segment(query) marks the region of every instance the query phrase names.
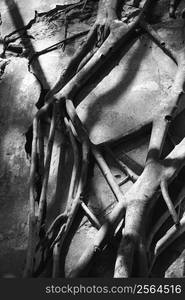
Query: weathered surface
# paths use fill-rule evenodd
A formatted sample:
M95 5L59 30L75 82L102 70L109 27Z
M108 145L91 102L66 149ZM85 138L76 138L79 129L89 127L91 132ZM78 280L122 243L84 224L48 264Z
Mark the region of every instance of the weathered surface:
M82 102L79 106L77 111L88 129L93 142L98 144L123 137L128 135L152 121L157 114L160 108L160 104L164 98L168 97L169 93L169 89L172 83L176 71L176 67L173 61L165 55L161 49L145 37L137 41L120 61L118 61L114 69L106 75L103 79L93 90ZM157 29L163 40L174 46L174 48L178 47L179 40L178 32L183 24L172 25L170 23L168 27L167 23L165 26Z
M1 33L3 37L4 36L10 33L15 30L19 29L28 24L29 21L34 18L35 12L36 11L39 13L48 11L56 7L56 5L62 5L66 4L80 2L77 0L57 0L59 1L51 0L37 0L27 1L26 6L25 4L25 0L1 0L0 5L0 9L2 21ZM20 14L22 18L22 22L20 19Z
M21 276L24 260L24 253L26 245L27 233L26 229L28 209L28 191L29 169L30 164L27 158L24 146L26 141L25 134L32 121L32 119L36 111L35 104L38 100L40 92L40 87L34 76L28 72L27 61L24 59L15 58L10 61L6 67L5 71L0 81L0 118L1 122L0 131L0 142L1 146L0 163L1 167L0 186L0 221L1 227L0 231L1 235L0 259L1 261L0 276L8 272Z
M78 107L78 113L88 129L92 139L96 144L123 137L135 131L137 127L142 127L149 123L157 113L161 99L167 97L169 88L172 83L176 68L175 64L152 42L144 36L134 43L131 49L127 50L125 56L117 58L113 69L107 69L102 71L100 83L96 78L92 85L87 87L76 97L80 99L85 98ZM0 276L10 273L21 276L24 261L27 236L28 192L29 162L24 149L25 141L24 135L31 123L36 110L35 105L39 99L40 91L40 86L34 76L28 72L26 58L11 58L0 81L1 111L1 146L2 152L0 157L2 169L1 173L0 222L1 226L0 239L2 245L0 255L0 261L1 265ZM18 29L29 22L34 16L34 9L39 12L46 11L66 1L30 1L25 8L25 0L13 1L4 1L0 3L2 19L1 33L2 37L13 30ZM77 47L83 40L83 38L67 46L64 53L59 49L41 56L32 65L32 71L37 74L45 89L51 88ZM60 170L58 178L57 177L59 158L59 152L63 137L58 132L52 159L52 164L48 196L50 217L49 222L57 215L59 207L64 206L67 192L62 190L66 185L69 176L71 153L68 158L69 162L65 170ZM96 166L92 180L89 194L89 206L101 220L105 208L109 207L108 212L116 200ZM63 39L64 35L63 23L53 26L44 19L33 25L28 33L36 38L30 40L35 51L39 51ZM85 248L96 231L84 217L81 225L73 238L66 261L66 273L68 273ZM142 139L139 137L121 145L115 150L119 154L122 150L126 152L142 166L144 166L148 142L148 135ZM174 25L175 21L155 26L161 36L176 48L179 38L177 34L180 24ZM69 26L68 35L88 29L94 19L89 23L85 21L76 26L75 22ZM112 276L109 264L103 268L103 262L93 273L100 276ZM113 174L116 176L118 182L124 178L124 174L109 160ZM173 132L174 136L184 137L184 127L180 126L180 130L174 125ZM23 19L20 23L15 24L12 19L13 13L18 21L20 19L16 14L17 6ZM175 123L181 125L185 114L181 114ZM129 182L122 187L124 193L133 184ZM108 261L113 252L105 254L104 260ZM180 258L181 271L171 274L182 275L182 259ZM57 180L60 185L56 191ZM167 16L166 6L164 4L165 14ZM171 276L169 270L166 276ZM158 14L162 12L160 7ZM87 91L91 92L87 97Z

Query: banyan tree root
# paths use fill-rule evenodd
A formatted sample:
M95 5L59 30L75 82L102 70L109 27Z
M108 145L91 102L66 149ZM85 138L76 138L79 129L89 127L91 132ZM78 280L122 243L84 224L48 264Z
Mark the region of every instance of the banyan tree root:
M53 277L59 277L60 271L60 251L65 239L67 236L69 232L71 226L76 216L78 211L81 206L82 201L83 202L86 195L85 191L87 182L87 178L88 166L89 161L88 160L89 152L89 148L88 144L84 143L82 146L82 165L80 178L78 186L77 194L72 205L70 213L68 216L67 223L66 221L65 227L61 236L57 242L54 248L53 255Z
M174 149L163 161L147 163L142 174L133 186L125 195L125 202L120 202L117 203L108 217L107 223L103 224L102 226L95 236L94 240L85 251L78 262L74 267L69 277L78 277L88 275L89 267L92 266L93 260L98 248L100 252L111 239L116 228L125 214L125 226L123 232L123 236L118 253L115 269L115 277L127 277L131 275L134 253L137 247L144 248L140 246L146 243L143 241L145 240L144 235L146 223L150 207L159 193L158 189L160 185L161 180L165 177L169 183L178 173L185 163L185 139L180 143ZM142 248L142 253L140 253L138 260L140 261L141 257L145 256Z
M177 7L181 0L170 0L170 1L169 16L173 18L175 18L175 15Z
M105 155L106 154L108 154L113 160L121 171L123 171L124 174L125 172L126 178L123 180L131 180L133 182L137 181L138 177L138 174L132 169L134 168L128 167L128 161L131 162L132 165L136 165L138 164L134 161L124 153L122 151L122 159L116 158L112 151L108 146L104 146ZM121 186L122 185L125 183L121 182ZM125 163L123 162L126 161Z
M59 233L56 238L54 247L53 252L53 277L58 277L60 272L59 268L60 264L59 262L60 260L60 254L61 248L69 232L71 226L74 220L81 205L82 199L84 198L87 181L88 163L89 149L88 144L84 143L82 146L82 164L80 172L80 177L79 182L75 182L78 178L78 173L77 173L79 165L77 167L74 160L75 171L75 174L72 172L71 182L69 191L68 200L68 201L70 208L68 207L66 212L67 216L67 220L64 226L63 225L60 232L59 230ZM74 158L77 156L77 151L73 136L72 137L72 132L70 129L70 125L69 125L67 120L65 118L65 122L68 127L71 141L72 144L73 142L73 152ZM75 195L74 196L75 185L77 185L77 190ZM73 170L74 172L74 167Z
M78 186L69 215L64 217L65 214L57 217L49 230L48 234L58 227L55 237L51 244L53 251L53 276L57 277L60 273L59 266L61 248L64 244L66 238L79 207L81 206L94 224L99 230L95 236L94 240L85 251L77 264L71 272L70 277L76 277L87 275L96 255L101 252L110 241L124 217L125 224L115 266L115 277L127 277L132 276L133 264L138 265L138 276L147 276L148 268L145 235L145 227L147 223L147 218L152 211L153 204L158 197L160 187L170 213L175 223L177 232L180 225L176 212L167 191L167 186L178 173L185 163L184 140L162 161L160 157L171 119L175 116L176 110L182 95L185 75L185 62L184 49L175 54L167 45L160 41L160 37L156 34L146 22L146 16L152 0L146 0L139 12L133 20L124 23L117 17L117 11L120 1L100 0L97 19L86 41L73 57L57 83L46 96L44 106L37 114L34 120L33 127L32 160L30 183L30 229L26 273L29 277L33 271L35 235L39 234L36 230L37 218L35 213L34 182L38 154L43 157L41 146L38 152L37 142L42 145L42 141L38 134L39 123L44 115L57 98L59 102L65 102L67 114L71 122L71 134L75 135L81 143L83 148L88 146L109 185L118 201L107 220L101 227L95 217L81 201L80 196L84 190L85 182L83 174L87 172L88 163L82 164L80 181L74 184L74 180L71 181L70 192L74 190L74 185ZM134 184L130 190L124 196L122 193L99 149L90 141L88 134L77 115L73 102L77 93L97 70L107 63L112 54L120 48L132 38L139 27L144 28L157 44L176 62L178 67L176 76L168 98L163 101L153 124L146 165L142 173ZM43 209L46 197L43 197L40 206L39 229L42 223ZM51 123L50 133L52 137L54 132L53 125L55 117ZM48 177L46 170L44 170L43 180ZM47 183L43 189L47 190ZM50 155L46 153L46 158Z
M46 200L49 175L51 158L54 138L56 122L56 105L53 106L52 118L47 146L45 162L43 162L44 158L44 144L42 140L41 133L39 126L39 120L38 116L40 116L46 112L49 106L49 102L38 112L34 120L33 125L33 130L32 153L31 161L30 178L30 202L29 225L29 229L28 248L26 260L26 264L24 272L24 277L28 277L33 275L34 269L34 256L36 249L36 245L40 235L42 234L42 226L44 222L46 215L46 210L47 204ZM35 201L35 179L36 171L38 167L38 155L40 155L40 160L41 168L43 168L43 174L42 187L39 199L39 203L38 212L36 212Z
M159 161L170 122L175 115L178 106L183 93L184 93L185 69L185 61L184 48L182 48L176 56L176 59L178 67L174 82L169 95L163 102L161 105L161 109L157 114L156 118L153 123L152 131L149 146L145 169L143 175L150 165L148 177L152 178L152 173L159 172L160 181L158 183L161 188L161 192L176 226L179 225L179 222L177 214L169 196L167 189L168 182L170 181L170 178L161 172L161 164ZM126 277L131 276L132 268L133 266L130 257L131 249L135 249L140 242L140 238L145 239L145 221L148 214L148 209L144 208L149 206L148 202L153 198L154 194L150 194L152 190L152 184L149 179L146 178L141 185L142 195L136 189L134 199L137 194L137 199L135 199L132 207L132 200L129 200L125 218L125 228L120 248L123 249L123 245L127 244L126 250L120 251L118 249L118 255L115 272L115 277ZM166 158L166 161L169 160L169 164L174 173L178 171L174 166L175 162L170 158ZM142 177L142 174L135 185L137 185ZM146 183L150 190L151 191L147 191ZM179 148L175 147L177 154ZM157 179L154 179L156 184ZM133 213L135 217L133 220ZM138 215L138 218L135 216Z
M43 249L46 250L46 257L41 263L36 272L36 274L40 274L47 264L48 260L51 256L51 252L53 252L53 277L59 277L60 271L60 258L63 247L67 238L69 239L70 230L72 225L75 220L77 215L80 208L82 209L89 220L96 228L100 229L100 223L84 202L86 199L86 189L88 166L88 158L89 148L88 143L84 142L82 145L82 165L80 168L80 155L79 150L71 129L72 125L65 117L65 122L71 143L73 151L73 166L71 178L68 195L67 205L65 211L57 217L52 223L46 233L45 238L41 241L40 245L44 247Z
M170 228L165 234L156 244L154 251L154 255L150 268L148 272L148 275L150 275L150 273L158 257L166 248L185 232L185 215L183 215L183 216L179 222L179 224L178 229L175 225Z
M166 210L156 222L150 231L149 235L147 239L147 250L148 252L150 248L155 235L160 229L166 221L170 216L170 214L169 210ZM185 188L183 187L174 204L175 209L176 208L179 207L180 209L181 204L185 198ZM180 222L179 220L179 224L180 226Z
M171 160L171 166L167 168L168 169L172 168L171 178L166 175L166 171L163 165L159 161L165 138L168 130L169 122L174 116L183 92L183 88L185 75L184 62L184 48L178 54L177 60L178 68L174 83L172 87L170 96L166 99L161 107L161 111L157 114L156 120L154 120L153 125L150 142L147 160L145 169L140 177L131 190L128 193L130 199L125 202L127 203L125 221L125 226L120 248L124 250L118 251L118 257L116 262L115 277L126 277L131 276L134 253L135 248L144 240L144 229L146 217L148 213L149 200L153 199L158 187L162 185L162 192L167 205L176 225L178 225L178 219L174 208L168 195L166 187L167 187L166 183L170 181L183 165L180 165L174 162L168 157L165 161ZM83 275L94 257L95 249L100 249L100 247L105 241L105 236L111 233L108 229L105 230L103 224L103 234L101 228L95 239L95 243L89 247L82 256L74 271L71 274L71 276L79 276ZM114 224L109 220L105 227L110 229L110 223L112 231L117 226L120 220L118 217L119 215L123 216L123 208L125 209L125 203L122 201L117 204L119 208L118 214ZM176 148L177 156L180 152L178 148L182 149L183 142ZM124 206L120 208L120 203ZM179 162L181 157L178 156ZM176 164L178 167L176 170Z
M132 22L132 20L126 24L119 19L117 15L117 11L122 1L116 0L115 1L109 0L100 0L96 22L88 34L86 42L76 52L70 61L68 65L53 88L47 93L45 100L46 102L54 95L58 93L57 98L61 100L65 98L73 99L76 94L83 86L102 66L106 62L110 63L109 59L113 53L119 49L124 47L124 43L129 39L135 38L135 34L139 25L139 21L143 18L145 13L152 2L152 0L146 0L140 12ZM93 55L88 55L92 51ZM99 48L97 48L97 40ZM95 46L97 49L93 50Z
M87 132L77 114L74 106L72 100L68 99L66 99L66 110L71 121L82 143L85 142L89 144L92 154L94 158L102 173L110 187L117 201L123 201L124 197L124 196L121 191L120 188L111 172L111 171L102 155L97 146L93 144L90 140Z
M50 226L46 233L46 239L51 235L55 236L58 229L63 226L66 222L71 209L71 207L76 196L77 189L78 183L78 175L80 171L80 155L77 143L74 136L73 136L71 128L69 123L65 117L65 123L69 138L72 147L73 153L73 165L70 183L69 187L67 204L64 212L57 216ZM53 245L56 244L54 240Z

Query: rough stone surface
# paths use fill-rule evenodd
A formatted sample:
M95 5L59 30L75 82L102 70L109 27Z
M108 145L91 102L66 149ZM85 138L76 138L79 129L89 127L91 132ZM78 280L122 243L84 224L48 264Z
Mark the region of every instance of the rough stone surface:
M124 57L118 56L113 67L102 71L100 81L95 80L77 96L78 101L84 98L78 107L78 113L88 129L92 140L97 144L124 137L149 123L157 113L161 100L169 95L169 89L176 71L176 65L158 47L144 36L132 45L131 49L127 49ZM0 222L1 226L0 235L1 246L0 253L0 277L21 276L25 257L25 251L27 244L28 184L30 162L25 155L25 133L30 125L37 110L35 106L39 98L41 89L34 75L28 72L27 59L15 57L8 57L5 68L1 66L6 62L0 60L0 66L3 71L0 75L0 123L0 139L1 147L0 162L1 166L0 185ZM25 0L2 0L0 4L0 9L2 20L1 37L26 24L34 17L34 11L42 12L54 8L56 4L72 3L78 1L62 1L50 0L46 1L30 0L25 7ZM59 209L64 208L67 194L67 185L70 175L72 155L69 150L67 159L68 163L65 170L59 165L62 148L62 135L57 131L53 152L48 193L48 208L50 216L48 223L57 215ZM54 84L75 50L83 39L81 39L67 46L64 53L59 49L39 57L37 62L32 65L32 72L36 73L44 88L48 89ZM95 167L94 174L90 185L89 200L89 206L101 221L105 212L109 213L115 203L115 199L97 167ZM43 21L33 25L29 32L36 39L30 39L33 49L38 51L59 41L64 38L64 28L59 23L55 26ZM65 271L69 272L86 247L96 231L84 216L77 232L73 237L66 260ZM114 149L116 155L120 157L123 150L140 165L141 169L144 166L149 139L149 135L138 136ZM181 23L166 22L167 14L167 1L165 0L158 9L158 16L163 15L163 23L156 27L160 35L176 49L180 44L180 37L176 34ZM93 275L104 276L111 276L115 250L109 249L105 254L100 265L96 266ZM176 261L175 249L170 249L170 255L174 257L174 262L166 272L166 277L183 277L184 255L178 252L180 258ZM184 136L184 111L176 119L172 129L173 136L179 139ZM82 22L77 25L70 24L68 35L88 29L94 19L93 17L90 22ZM125 175L117 169L113 162L108 159L110 167L118 182L122 180ZM123 193L131 187L132 183L130 181L122 187ZM23 16L21 22L18 12ZM48 133L48 126L46 126L46 136Z
M7 272L14 273L17 275L21 275L24 259L24 253L26 245L26 232L28 208L28 194L29 164L24 147L26 140L24 135L31 123L34 115L36 111L35 104L38 100L40 92L40 87L34 76L28 72L27 63L26 59L15 58L10 61L6 68L4 73L0 81L0 124L0 143L1 147L0 160L1 169L0 182L0 204L1 208L0 213L1 235L1 240L0 257L1 264L0 277Z
M19 29L28 24L30 20L34 18L35 12L36 11L39 13L48 11L56 7L56 5L61 5L79 2L78 0L57 0L59 1L53 0L35 0L27 1L25 6L25 0L1 0L0 5L0 9L2 21L1 33L3 37L4 36L8 34L17 29Z

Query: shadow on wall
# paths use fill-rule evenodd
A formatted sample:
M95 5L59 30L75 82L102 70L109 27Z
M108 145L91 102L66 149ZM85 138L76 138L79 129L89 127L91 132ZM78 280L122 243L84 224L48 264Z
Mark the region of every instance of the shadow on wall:
M1 174L0 182L1 180L0 202L1 206L0 215L0 223L1 227L0 236L1 243L0 258L0 275L1 277L8 273L20 277L22 274L25 257L25 248L27 244L27 223L28 209L29 163L26 157L24 146L25 142L25 138L24 134L31 123L36 110L35 105L39 99L40 89L37 81L32 74L29 73L27 59L13 58L9 63L5 70L0 83L0 90L1 100L0 104L1 110L1 125L0 129L1 141L1 152L0 156ZM11 16L16 28L18 29L25 26L21 15L18 6L15 1L11 1L5 0L7 7L11 4L10 11ZM21 40L27 50L29 49L34 54L34 49L28 36ZM36 65L43 78L45 78L44 74L39 64ZM45 85L47 85L46 78Z
M96 94L93 100L89 103L86 114L84 122L88 124L88 129L90 133L94 127L96 121L100 119L103 112L106 107L110 107L110 109L117 104L120 99L120 95L122 97L122 101L124 101L124 95L129 88L132 84L136 76L143 59L145 56L148 50L146 46L143 46L143 42L139 42L136 49L135 49L133 54L129 57L126 71L122 65L122 70L119 76L119 82L118 80L111 90L107 85L106 89L103 85L102 89L104 92L101 91L101 95ZM111 58L110 66L102 69L98 75L98 81L96 77L95 84L90 86L91 90L95 88L99 82L109 74L113 68L118 66L121 60L135 43L136 41L136 37L134 37L134 41L131 41L120 53L116 53L115 57ZM111 74L109 77L111 81ZM97 109L99 106L99 110Z

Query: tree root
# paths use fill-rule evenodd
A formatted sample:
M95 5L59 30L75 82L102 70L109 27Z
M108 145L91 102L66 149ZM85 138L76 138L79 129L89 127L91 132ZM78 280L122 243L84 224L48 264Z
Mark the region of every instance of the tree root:
M147 239L147 250L148 252L150 248L155 235L163 225L170 215L169 209L162 214L162 215L156 222L154 226L151 230L148 238ZM178 198L174 204L174 206L175 208L181 205L181 204L185 197L185 189L183 188L178 197ZM178 217L179 219L179 216Z
M176 16L175 17L176 10L178 5L181 0L170 0L169 17L170 15L171 18L175 18Z
M167 184L165 180L162 180L161 183L161 190L162 194L167 206L170 213L173 219L175 225L178 226L179 224L179 219L174 206L171 200L168 192L168 188Z
M117 183L101 153L98 149L97 146L92 143L89 139L88 134L86 130L82 124L77 114L73 104L71 100L67 98L66 103L66 110L77 133L81 140L81 142L85 142L89 144L93 155L102 173L110 187L117 200L117 201L121 201L123 199L123 195Z
M162 164L151 163L147 164L142 174L137 181L125 195L125 202L127 203L125 219L124 237L123 244L127 244L128 250L128 258L125 252L122 255L121 265L116 267L121 271L122 276L123 274L130 276L132 268L132 260L130 260L131 250L134 249L139 237L140 239L144 234L144 228L146 219L148 215L150 206L151 204L149 200L154 200L156 196L161 180L164 176L169 183L185 164L184 157L185 159L185 152L184 150L185 138L181 143L177 145L173 151L166 158ZM101 250L111 238L118 224L124 216L125 208L125 203L119 201L110 214L106 223L102 225L102 226L96 235L94 241L86 250L75 267L73 272L71 272L70 277L78 277L84 275L92 263L95 253L94 249L97 247ZM172 163L169 167L168 163L169 159ZM118 250L119 255L119 259L122 252ZM126 239L128 243L124 243ZM128 266L124 266L126 262Z
M52 116L50 129L47 147L46 151L46 155L44 167L44 174L42 187L41 194L39 202L38 217L38 228L39 232L44 221L46 213L46 208L47 204L46 200L47 190L49 175L51 159L52 152L54 139L56 123L56 105L54 105L53 108L53 114Z
M107 153L113 160L117 165L125 174L128 178L129 179L133 182L137 181L138 177L138 174L130 168L129 168L127 164L123 162L124 159L127 163L127 161L131 161L131 159L124 153L122 153L122 160L116 158L111 150L108 146L105 146L104 149L105 153ZM132 165L136 165L136 162L132 160Z
M180 236L185 232L185 216L183 216L179 222L179 223L178 227L174 225L174 226L169 229L166 233L156 244L154 251L154 256L153 260L151 264L151 270L158 256L173 242Z
M83 201L84 195L85 190L87 182L87 177L88 161L89 149L88 144L84 143L83 142L82 149L82 166L80 180L79 182L77 194L73 202L70 213L68 214L68 218L66 223L61 232L59 232L59 236L57 236L57 242L55 248L54 246L53 259L53 277L58 277L60 273L59 266L60 268L60 264L59 262L60 258L60 254L61 248L64 242L64 241L68 234L72 224L80 206L81 206L81 201ZM56 265L55 261L56 262L58 263Z
M63 46L63 44L65 44L72 41L73 40L85 35L90 31L87 30L82 32L81 32L73 35L67 38L65 38L59 42L56 43L46 48L45 48L42 50L35 52L31 57L29 61L29 64L33 63L34 60L38 57L42 55L46 54L59 48Z
M144 5L138 17L134 21L127 25L122 22L117 18L116 9L118 5L119 1L115 0L113 5L111 0L101 0L99 6L98 12L97 19L88 36L86 41L79 50L77 50L66 69L59 79L55 85L47 95L45 101L49 99L58 92L57 98L60 99L72 99L77 92L87 81L109 58L124 42L128 37L131 37L137 27L140 20L151 2L151 0L147 0ZM104 41L99 48L91 58L79 72L75 76L75 72L76 72L80 64L84 58L89 52L93 47L96 40L99 34L100 35L99 39Z
M138 267L138 276L147 276L150 267L147 258L147 251L153 237L150 237L150 242L146 245L146 232L147 220L151 213L155 202L161 192L176 225L171 228L164 237L159 240L155 249L155 258L173 240L184 231L184 216L179 223L178 217L167 191L167 187L185 164L185 138L178 144L167 157L162 160L161 155L171 120L176 114L177 108L184 92L185 64L184 48L176 53L164 42L145 20L145 16L153 0L146 0L140 10L132 20L127 19L127 24L120 21L117 16L117 8L120 1L100 0L97 18L94 26L90 31L86 41L72 58L66 69L61 75L58 81L45 97L45 106L38 112L33 124L32 159L30 178L30 215L29 240L26 270L26 274L30 276L33 272L34 248L36 231L36 227L40 229L43 223L44 215L44 208L46 204L46 196L53 140L56 123L55 113L51 122L48 144L45 161L41 195L40 197L38 222L35 215L34 182L37 164L37 154L41 160L40 168L43 169L43 141L39 131L39 122L44 114L54 102L65 103L66 117L65 121L73 151L74 160L66 212L57 216L45 236L53 235L48 244L53 256L53 277L60 277L60 258L72 225L81 206L89 219L98 230L93 240L86 249L70 273L69 277L87 276L90 269L97 255L102 252L105 247L111 240L124 218L124 226L115 264L115 277L129 277L133 275L133 270ZM122 164L127 179L131 179L134 183L129 191L124 195L111 172L99 148L90 141L87 131L78 116L73 103L77 94L88 80L106 63L114 52L123 47L124 43L128 41L139 27L142 27L163 51L177 63L177 72L168 97L162 101L158 112L153 122L151 135L145 167L141 175L131 173L128 167ZM88 159L90 151L118 202L102 226L84 202L86 194L88 167L89 163ZM81 143L82 161L80 168L78 148L76 144L76 138ZM159 222L151 234L154 235L159 226ZM76 179L80 171L79 181ZM120 161L116 161L120 167ZM99 48L97 49L97 39Z
M177 55L173 50L160 36L146 20L142 19L141 18L140 23L141 28L145 30L149 37L150 38L163 50L165 54L167 54L177 65L177 59L178 61Z

